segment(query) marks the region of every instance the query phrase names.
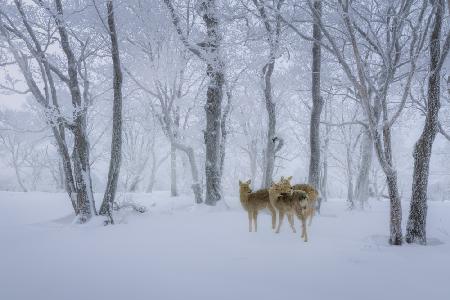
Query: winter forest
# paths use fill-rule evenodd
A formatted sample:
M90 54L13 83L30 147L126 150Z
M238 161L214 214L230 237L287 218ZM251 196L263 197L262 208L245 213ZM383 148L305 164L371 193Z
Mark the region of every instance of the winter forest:
M450 293L447 280L450 275L450 35L450 0L0 0L0 299L280 299L298 297L320 299L445 299Z

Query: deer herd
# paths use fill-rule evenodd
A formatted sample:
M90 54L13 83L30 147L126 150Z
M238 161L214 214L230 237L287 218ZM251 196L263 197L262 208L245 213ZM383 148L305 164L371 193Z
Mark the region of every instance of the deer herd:
M314 215L316 203L318 196L318 192L312 185L306 184L296 184L292 186L290 182L293 176L286 178L282 177L278 183L274 183L267 189L263 189L253 192L250 186L251 180L245 182L239 181L240 191L240 200L243 207L248 213L249 225L249 231L252 232L253 226L256 233L257 229L257 220L258 212L264 209L268 209L272 217L272 229L276 229L275 233L279 233L285 214L294 233L296 232L294 225L294 215L298 217L302 224L302 237L306 243L308 239L306 225L306 221L309 217L309 225ZM277 210L279 215L278 226L276 220L276 214Z

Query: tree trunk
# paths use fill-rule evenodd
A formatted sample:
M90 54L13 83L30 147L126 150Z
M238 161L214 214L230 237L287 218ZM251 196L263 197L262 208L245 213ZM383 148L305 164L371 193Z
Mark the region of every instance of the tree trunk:
M64 20L63 11L61 0L55 0L57 14L54 18L59 32L61 46L67 59L67 65L69 78L67 83L70 91L73 109L74 109L73 118L73 123L71 130L74 136L74 162L75 178L77 189L77 206L79 210L78 222L83 223L88 221L96 211L94 199L92 191L89 156L89 144L86 129L86 122L87 106L82 103L81 93L78 80L77 61L70 45L69 38Z
M194 152L192 147L185 146L174 142L174 146L178 149L182 151L187 155L189 162L191 171L191 175L193 183L192 183L191 187L193 191L195 197L195 201L197 204L201 204L203 202L202 195L201 183L200 183L198 171L195 158Z
M221 124L221 134L220 155L220 166L221 180L222 178L224 169L224 165L226 152L226 147L228 132L226 126L229 115L231 109L232 91L227 89L226 93L227 97L227 102L222 115Z
M330 126L326 124L325 129L325 134L323 150L323 169L321 182L320 186L321 198L323 198L323 201L327 201L328 197L328 157L330 138ZM328 120L329 113L327 108L325 108L325 120L329 121ZM320 204L318 207L320 212Z
M171 167L170 165L171 173L170 172L171 179L171 196L174 197L178 196L177 181L177 162L176 149L172 143L171 144L171 153L170 151L171 159Z
M320 119L323 106L323 100L320 93L321 85L320 81L321 77L321 48L320 44L321 38L321 32L318 20L316 20L313 25L313 39L318 42L313 42L312 55L312 106L310 124L310 154L309 175L308 182L318 190L320 179ZM313 6L316 12L314 15L314 19L320 18L322 9L321 0L315 0Z
M221 41L221 37L218 19L216 14L218 8L215 0L203 1L205 12L202 17L206 25L207 41L208 47L205 48L207 57L207 74L209 81L207 92L207 101L205 106L206 118L206 128L204 132L204 137L206 149L205 174L206 178L206 195L205 204L213 206L222 199L221 190L220 156L221 134L221 116L222 118L221 108L223 96L224 74L223 68L224 64L221 58L220 49ZM200 191L200 182L193 178L194 182L193 187L195 195ZM201 200L196 195L196 202Z
M402 235L401 224L402 218L401 203L397 185L397 175L394 171L392 174L388 174L386 178L387 182L388 189L390 202L390 237L389 241L391 245L402 245Z
M112 207L115 197L121 164L122 154L122 76L118 43L114 15L114 9L112 0L108 0L106 4L107 5L109 36L110 34L112 59L113 65L113 89L114 93L113 106L113 125L112 132L111 155L108 176L108 180L102 204L100 210L100 214L109 217L109 221L113 224L112 213Z
M24 184L20 174L19 167L17 163L17 160L14 153L13 154L13 165L16 176L17 181L20 187L23 192L28 192L28 191Z
M352 162L352 158L351 154L350 143L347 146L346 152L347 170L347 201L348 209L352 210L355 207L353 193L353 181Z
M412 193L410 207L410 212L407 225L406 242L409 243L417 242L421 244L426 244L426 228L427 206L427 191L429 172L429 165L431 156L432 146L438 130L438 120L440 105L440 69L437 67L440 60L446 58L441 56L440 43L444 2L441 0L436 3L435 19L430 39L430 74L428 80L427 102L426 104L427 108L425 124L421 135L419 139L415 144L413 156L414 160L414 166L412 188Z
M262 188L268 188L272 183L272 179L274 167L275 159L275 147L276 115L276 106L273 100L271 80L271 77L273 73L275 62L273 57L270 62L264 66L263 70L264 82L264 95L266 108L268 115L268 122L267 137L265 153L263 176Z
M359 204L361 209L364 209L364 205L367 203L369 196L369 172L372 164L373 148L373 143L367 130L365 130L363 134L361 145L361 156L359 169L357 177L356 185L354 194L355 201Z

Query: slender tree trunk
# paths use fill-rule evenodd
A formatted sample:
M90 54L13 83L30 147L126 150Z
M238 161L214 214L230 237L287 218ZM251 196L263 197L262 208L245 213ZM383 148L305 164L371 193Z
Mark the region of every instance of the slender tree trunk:
M347 201L348 209L354 209L355 205L354 203L353 190L353 184L352 163L352 159L350 147L350 143L349 145L347 145L346 153L347 169Z
M276 106L273 100L271 77L273 73L275 62L273 57L270 62L264 66L263 70L264 90L264 96L266 108L268 115L268 124L266 145L265 154L263 176L262 188L268 188L272 183L275 159L275 149L276 115Z
M394 171L394 173L387 175L387 183L389 195L390 203L390 237L389 241L391 245L402 245L402 236L401 223L402 219L401 202L400 197L398 192L397 181L397 175Z
M226 152L226 145L227 141L228 133L226 126L229 115L231 109L232 91L227 89L226 96L227 94L227 103L225 107L222 115L221 126L221 135L220 154L220 166L221 180L223 176L225 158Z
M178 196L177 181L177 162L176 149L172 143L171 144L171 168L170 166L171 172L170 174L171 178L171 196L174 197Z
M251 142L249 151L250 167L251 177L251 181L252 183L256 183L257 163L257 140L255 139L251 139Z
M321 77L321 49L320 42L322 37L318 19L313 23L313 39L318 42L313 42L312 55L312 106L310 124L310 154L309 175L308 182L317 189L319 188L320 174L320 119L323 106L323 100L320 93L321 85L320 81ZM315 19L320 18L322 9L321 0L315 0L313 6L316 12L317 13L313 14Z
M427 108L425 124L421 136L415 145L413 154L414 162L414 166L410 212L407 225L406 242L410 243L417 242L421 244L426 244L426 228L427 206L427 191L429 172L429 167L433 142L438 131L438 120L440 105L440 71L437 67L440 59L445 59L445 57L441 58L440 40L441 36L442 18L444 11L444 0L437 0L433 31L430 38L430 74L428 80L427 102L426 104Z
M209 78L209 82L207 90L207 101L205 106L206 118L206 127L204 135L206 150L205 172L206 180L206 195L205 204L214 206L222 198L221 191L220 155L221 135L221 119L222 115L221 110L223 96L224 76L224 63L221 58L220 50L221 44L221 37L219 25L219 21L217 17L217 3L213 0L204 1L205 11L203 15L203 19L206 25L207 40L208 46L206 49L208 58L207 65L207 74ZM199 184L198 179L194 179L193 189L195 189L194 193L198 193ZM196 197L197 203L200 199Z
M14 153L13 154L13 165L16 176L17 181L20 187L23 192L28 192L28 191L24 184L21 176L20 173L19 167L17 163L17 160Z
M108 25L111 44L111 49L113 65L113 89L114 93L113 108L113 127L112 132L111 155L108 176L108 180L102 204L100 210L100 215L107 215L111 223L113 223L112 214L112 205L114 201L117 188L122 156L122 76L118 43L114 15L114 9L112 0L107 1Z
M355 196L355 201L359 204L361 209L363 209L365 204L368 200L369 196L369 172L372 164L373 148L373 143L369 133L366 129L363 134L361 145L361 156L359 169L357 177L356 185L354 194Z
M328 157L330 138L330 126L326 124L325 129L325 134L323 150L323 170L321 182L320 187L321 194L321 198L323 198L323 201L327 201L328 197ZM325 108L325 120L329 121L328 120L329 113L327 108ZM320 204L318 207L320 212Z

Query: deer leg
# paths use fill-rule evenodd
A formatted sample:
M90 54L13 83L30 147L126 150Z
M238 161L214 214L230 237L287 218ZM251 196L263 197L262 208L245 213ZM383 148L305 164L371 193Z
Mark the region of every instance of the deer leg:
M279 221L278 226L276 232L277 233L281 232L280 231L281 226L284 218L284 211L283 213L280 209L279 214Z
M270 210L272 218L272 229L274 230L276 227L276 212L273 206L269 203L268 208Z
M249 228L249 232L252 232L252 214L250 210L248 212Z
M288 212L287 218L288 216L288 221L293 231L293 233L296 233L296 230L294 224L294 220L293 216L294 217L292 212L290 212L289 214Z
M257 232L257 220L258 212L256 209L253 213L253 216L255 228L255 232Z

